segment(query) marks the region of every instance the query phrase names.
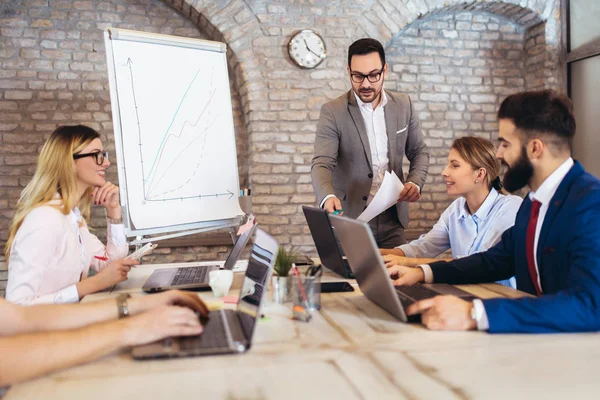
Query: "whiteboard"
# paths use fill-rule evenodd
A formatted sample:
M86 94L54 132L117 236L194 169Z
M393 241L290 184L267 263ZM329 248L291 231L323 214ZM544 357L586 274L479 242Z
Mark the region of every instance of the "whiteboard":
M232 225L244 215L239 205L239 183L234 128L225 47L223 43L110 28L105 34L105 39L120 189L127 236L151 233L171 232L206 226L219 227Z

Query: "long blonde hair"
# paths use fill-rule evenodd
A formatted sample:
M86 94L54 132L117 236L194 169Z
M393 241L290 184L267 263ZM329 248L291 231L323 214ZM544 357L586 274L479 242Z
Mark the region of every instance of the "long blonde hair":
M9 235L5 250L6 259L9 260L11 247L17 232L26 216L35 208L51 201L55 193L59 193L62 200L62 205L52 205L66 215L77 205L85 219L89 220L92 188L88 189L83 197L79 198L78 192L75 167L73 155L79 152L95 139L100 138L99 134L92 128L82 125L75 126L60 126L54 131L44 145L39 156L35 173L32 179L22 192L18 202L16 212L9 229Z

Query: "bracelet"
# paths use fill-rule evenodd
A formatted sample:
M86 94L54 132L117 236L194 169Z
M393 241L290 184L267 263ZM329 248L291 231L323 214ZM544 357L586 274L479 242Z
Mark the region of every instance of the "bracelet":
M127 299L131 297L131 295L127 293L122 293L116 298L117 304L118 309L119 319L124 318L129 316L129 313Z
M111 224L122 224L123 222L123 221L122 217L115 219L107 217L108 222Z

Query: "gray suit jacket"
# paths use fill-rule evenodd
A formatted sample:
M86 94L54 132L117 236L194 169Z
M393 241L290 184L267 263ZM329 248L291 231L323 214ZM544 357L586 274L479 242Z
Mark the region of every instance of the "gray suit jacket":
M311 169L312 182L319 205L327 194L335 194L341 201L345 215L355 219L365 209L373 178L371 154L368 137L362 116L352 89L342 96L327 103L322 106L315 141L315 151ZM389 167L398 175L402 182L411 181L423 188L429 165L429 155L421 133L419 121L413 110L411 99L408 95L385 90L388 101L384 109L388 142ZM396 205L400 222L405 229L408 225L408 203L401 202ZM407 177L402 170L402 162L405 155L411 163Z

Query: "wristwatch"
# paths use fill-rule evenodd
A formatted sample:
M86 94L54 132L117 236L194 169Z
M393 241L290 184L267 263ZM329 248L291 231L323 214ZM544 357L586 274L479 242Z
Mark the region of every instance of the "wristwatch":
M131 297L131 295L126 293L123 293L118 296L116 300L117 302L118 311L119 315L119 319L124 318L129 316L129 312L128 308L127 299Z

